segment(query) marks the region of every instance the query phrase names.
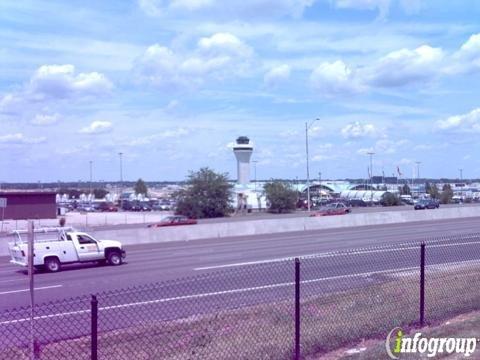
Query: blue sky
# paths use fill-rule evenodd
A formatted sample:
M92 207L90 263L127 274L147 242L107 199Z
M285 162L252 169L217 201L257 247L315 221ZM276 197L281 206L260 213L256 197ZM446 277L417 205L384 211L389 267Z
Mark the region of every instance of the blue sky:
M253 159L257 160L257 178L305 178L305 123L318 119L310 128L310 168L314 178L321 170L323 178L367 177L368 151L374 151L374 174L392 175L399 166L404 177L411 177L419 160L421 177L457 177L461 167L465 178L479 177L480 91L480 1L388 0L248 0L236 1L202 0L47 1L1 0L0 8L0 181L73 181L89 179L89 160L93 161L94 179L109 181L119 179L119 152L123 152L124 179L181 180L190 171L205 166L236 176L236 165L230 145L238 135L247 135L256 143Z

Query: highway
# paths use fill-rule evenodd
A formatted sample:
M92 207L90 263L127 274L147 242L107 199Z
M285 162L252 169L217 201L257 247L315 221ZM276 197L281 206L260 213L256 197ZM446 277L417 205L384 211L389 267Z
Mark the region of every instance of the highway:
M461 219L412 223L245 237L200 240L131 246L127 247L127 262L118 267L89 264L67 266L59 273L39 273L35 275L36 304L69 298L73 299L59 304L51 303L37 307L37 321L41 327L38 340L45 342L89 334L89 294L98 294L102 331L128 327L141 322L175 319L258 304L293 299L294 262L291 257L301 257L302 286L304 295L318 295L358 287L385 280L389 274L419 270L419 241L427 241L427 266L444 266L461 263L480 263L480 218ZM9 263L7 257L2 257L0 269L0 331L8 336L8 342L25 345L27 340L29 295L27 274ZM11 308L26 307L14 313ZM154 286L143 286L156 282L163 282ZM128 287L130 291L119 291Z
M480 218L474 218L449 220L375 226L253 236L197 240L185 242L171 242L130 246L126 247L127 255L126 262L120 267L101 266L96 264L66 265L60 273L35 273L36 302L40 303L63 298L88 294L191 276L229 268L248 268L247 264L283 258L293 257L372 246L393 245L413 241L421 241L428 238L461 234L480 233ZM9 264L9 257L0 257L0 311L29 304L28 277L22 268Z

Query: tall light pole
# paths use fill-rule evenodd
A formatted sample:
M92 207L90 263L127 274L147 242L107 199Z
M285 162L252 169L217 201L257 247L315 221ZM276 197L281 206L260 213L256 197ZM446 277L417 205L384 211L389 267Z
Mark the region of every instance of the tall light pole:
M123 154L124 153L120 152L117 154L119 155L120 165L120 183L119 200L120 200L122 194L123 186L123 165L122 160Z
M318 118L314 120L309 124L305 121L305 127L306 147L306 152L307 182L307 208L309 212L311 210L310 201L310 183L309 162L309 151L308 132L311 127L315 122L319 120Z
M92 195L92 187L93 173L92 168L93 162L91 159L89 162L89 169L90 177L89 188L90 198Z
M322 173L320 171L319 173L319 189L320 201L321 205L323 200L322 197L322 175L321 177Z
M417 166L417 182L419 182L420 176L420 166L421 162L420 161L416 161L415 163Z
M376 154L372 151L366 153L370 156L370 185L371 199L370 204L372 207L373 203L373 155Z
M463 169L461 168L459 169L460 175L460 181L463 181Z
M256 194L257 191L257 171L256 173L257 168L256 166L258 162L258 160L254 160L252 161L254 165L254 190Z
M416 161L415 163L417 167L417 193L418 197L420 193L420 187L419 189L420 181L420 166L421 162L420 161Z

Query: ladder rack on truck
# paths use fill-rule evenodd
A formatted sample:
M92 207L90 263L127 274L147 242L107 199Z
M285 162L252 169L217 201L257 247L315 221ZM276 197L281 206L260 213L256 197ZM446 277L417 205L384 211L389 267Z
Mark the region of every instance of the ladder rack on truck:
M120 242L111 240L99 240L86 233L78 231L72 228L60 227L56 228L40 228L34 230L33 256L35 269L44 268L51 272L59 271L63 264L99 261L102 262L107 262L112 265L120 265L125 257L125 252ZM28 263L28 230L16 230L10 233L14 240L8 243L11 259L11 263L26 267Z

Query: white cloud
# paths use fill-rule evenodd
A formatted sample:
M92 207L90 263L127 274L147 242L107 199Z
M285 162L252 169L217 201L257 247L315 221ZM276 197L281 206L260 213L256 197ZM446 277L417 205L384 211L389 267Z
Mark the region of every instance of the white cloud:
M448 131L452 131L466 133L474 132L475 133L480 132L480 108L477 108L466 114L451 116L446 119L440 120L436 124L438 129Z
M143 81L159 87L179 88L186 87L194 87L200 85L206 78L221 79L234 76L240 76L247 72L253 51L249 46L232 34L226 33L217 33L209 37L200 38L196 48L193 52L184 54L173 51L167 47L156 44L149 47L141 57L137 59L134 65L134 73Z
M332 63L325 62L316 67L311 74L310 79L311 85L323 95L328 97L333 95L355 93L362 91L364 87L356 80L355 72L342 61L338 60Z
M357 149L357 154L360 155L368 155L368 153L370 153L374 152L374 151L373 147L369 147L371 148L362 148L358 150Z
M148 16L159 16L163 14L163 10L164 2L163 0L138 0L138 4L141 10L145 12Z
M113 130L113 126L111 122L107 121L93 121L91 124L81 129L79 132L85 134L100 134L109 132Z
M215 2L214 0L172 0L171 5L169 5L173 8L177 8L186 10L191 11L193 11L205 8L212 6Z
M50 125L54 124L58 122L61 116L57 113L54 114L38 114L31 120L31 124L34 125L42 126L46 125Z
M102 74L97 72L83 73L76 73L74 65L44 65L37 69L30 81L26 90L37 98L42 98L46 97L51 98L66 98L77 95L82 96L92 95L95 96L107 93L114 87L111 81Z
M0 144L34 144L41 143L46 141L46 137L38 137L34 138L26 137L21 133L16 133L12 134L0 135Z
M341 129L341 133L344 138L351 139L355 139L369 137L374 137L378 136L380 132L375 125L367 123L354 122L345 126Z
M264 83L268 86L273 87L278 85L283 82L284 82L289 79L291 70L289 65L284 64L282 65L276 66L271 68L264 76Z
M7 94L1 97L0 98L0 113L7 114L11 114L9 115L15 114L21 111L25 107L22 98L20 97L16 94Z
M165 0L138 0L139 8L149 16L159 17L173 12L177 16L188 16L197 13L210 16L214 15L221 18L230 19L243 19L250 20L254 18L287 16L296 18L302 15L305 9L313 4L316 0L251 0L235 1L213 0L173 0L169 2Z
M362 75L364 81L373 85L385 87L391 87L402 86L415 83L428 81L441 72L441 65L444 55L442 49L438 48L434 48L427 45L423 45L413 50L407 49L403 49L396 51L390 53L380 59L370 67L363 70Z
M382 19L387 16L389 11L391 0L332 0L334 4L337 8L344 9L372 10L379 10L379 15Z
M217 33L209 37L205 37L201 38L198 42L198 49L203 53L210 57L223 56L229 55L232 56L248 57L252 55L252 49L243 42L238 38L232 34L228 33Z
M451 63L446 67L445 72L449 74L467 73L479 70L480 68L480 33L471 35L469 39L465 42L457 52L453 54Z
M176 139L181 138L189 134L190 134L190 130L182 127L177 127L179 128L170 129L154 134L136 138L131 140L126 141L123 145L128 146L134 147L139 146L149 145L156 141L170 139Z
M336 7L342 9L372 10L378 11L379 15L378 16L381 20L387 17L392 6L397 0L330 0L334 5ZM398 0L397 2L406 14L415 14L419 12L422 8L422 0Z

